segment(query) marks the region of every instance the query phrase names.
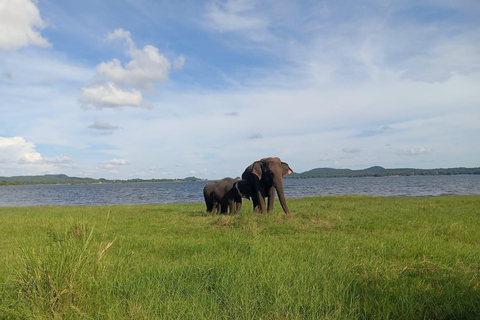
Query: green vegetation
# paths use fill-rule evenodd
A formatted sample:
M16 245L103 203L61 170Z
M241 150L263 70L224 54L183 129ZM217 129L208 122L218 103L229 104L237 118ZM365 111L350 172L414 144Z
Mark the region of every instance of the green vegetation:
M191 181L202 180L195 177L189 177L182 179L151 179L147 180L143 179L115 180L108 180L103 178L99 179L88 178L70 177L64 174L53 175L47 174L49 175L35 176L22 176L4 177L0 177L0 185L32 185L55 184L88 184L111 183L130 183L153 182L168 182L187 181Z
M405 176L428 175L448 175L471 174L480 174L480 168L463 168L417 169L410 168L388 169L379 166L375 166L370 168L359 170L324 168L319 168L300 173L294 173L284 178L287 179L312 178L353 177L371 177L394 176Z
M286 220L278 202L274 212L267 215L253 214L250 202L246 201L240 214L233 216L212 216L205 213L203 204L185 204L120 206L34 207L0 208L0 319L21 319L480 319L480 196L464 196L421 198L394 198L359 196L338 196L290 199L289 204L294 216Z
M373 167L361 170L323 168L319 168L300 173L294 173L284 178L287 179L316 178L349 177L370 177L393 176L433 175L448 175L471 174L480 174L480 168L458 168L436 169L386 169L379 166ZM0 177L0 186L5 185L66 184L87 184L110 183L138 183L161 182L197 181L202 179L194 177L188 177L181 179L139 179L139 178L124 180L110 180L102 178L98 179L88 178L70 177L64 174L56 175L28 176Z

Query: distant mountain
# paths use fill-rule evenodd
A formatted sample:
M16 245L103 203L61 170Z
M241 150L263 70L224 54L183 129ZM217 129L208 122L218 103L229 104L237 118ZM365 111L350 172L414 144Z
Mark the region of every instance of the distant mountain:
M317 168L301 173L293 173L284 179L324 178L341 177L371 177L394 176L431 175L447 175L470 174L480 174L480 168L458 168L436 169L414 169L410 168L388 169L379 166L375 166L370 168L359 170L344 169L324 168ZM49 174L40 176L24 176L0 177L0 186L5 185L21 185L64 184L89 184L112 183L133 183L156 182L196 181L201 179L194 177L189 177L182 179L138 179L120 180L96 179L90 178L70 177L64 174Z
M394 176L430 175L447 175L470 174L480 174L480 168L466 168L426 169L400 168L396 169L386 169L380 166L376 166L365 169L357 170L345 169L323 168L317 168L301 173L294 173L284 178L289 179L316 178L345 177L371 177Z
M22 176L4 177L0 177L0 185L22 185L63 184L89 184L112 183L127 183L150 182L163 182L186 181L191 181L202 180L195 177L189 177L182 179L152 179L148 180L140 179L118 180L98 179L88 178L70 177L64 174L46 174L48 175L34 176Z
M86 178L70 177L64 174L57 174L55 175L49 174L41 176L22 176L4 177L0 177L0 185L11 184L84 184L99 183L99 180L90 178Z

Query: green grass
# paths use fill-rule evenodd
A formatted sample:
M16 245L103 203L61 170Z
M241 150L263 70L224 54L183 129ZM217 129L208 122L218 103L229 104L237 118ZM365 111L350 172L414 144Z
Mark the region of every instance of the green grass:
M480 196L468 196L417 198L393 198L357 196L292 199L287 200L294 217L286 220L278 202L274 212L265 216L252 213L251 202L245 202L241 213L233 216L212 216L205 213L204 204L117 206L0 208L0 319L297 319L480 319Z

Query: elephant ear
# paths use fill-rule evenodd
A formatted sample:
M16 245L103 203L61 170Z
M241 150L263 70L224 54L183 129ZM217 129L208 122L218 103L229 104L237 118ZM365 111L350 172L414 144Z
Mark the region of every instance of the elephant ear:
M262 179L263 169L262 161L257 161L252 164L252 168L251 172L256 175L259 179L260 180Z
M293 171L289 166L287 163L283 162L281 162L282 168L282 177L284 177L292 173Z

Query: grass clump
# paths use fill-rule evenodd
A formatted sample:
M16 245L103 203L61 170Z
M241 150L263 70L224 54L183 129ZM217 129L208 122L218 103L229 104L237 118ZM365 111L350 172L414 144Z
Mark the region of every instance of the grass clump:
M247 202L239 215L206 215L203 204L185 204L97 207L56 207L0 208L0 232L6 235L0 242L0 292L3 298L0 304L0 318L77 319L334 319L479 319L480 301L480 229L480 197L393 198L357 196L292 199L288 203L295 216L286 219L278 203L275 211L267 215L255 215ZM104 217L107 211L111 213L107 224Z
M48 228L45 233L44 244L40 246L20 245L17 252L17 266L13 275L13 281L7 283L4 298L9 296L12 300L9 306L2 305L5 315L12 318L57 318L61 319L77 316L88 316L82 309L85 303L90 304L92 296L96 295L96 286L99 280L105 280L105 266L101 261L114 241L104 244L103 238L98 247L93 246L92 240L94 235L94 229L82 224L74 223L62 233L52 228Z
M21 248L20 260L22 265L18 272L19 289L18 293L21 300L26 303L23 307L29 307L29 313L33 316L47 315L54 318L58 315L67 313L68 309L79 310L77 305L86 291L84 279L88 279L95 261L90 251L88 251L93 232L87 233L85 229L75 229L59 237L54 231L50 231L52 243L44 247L36 249Z

